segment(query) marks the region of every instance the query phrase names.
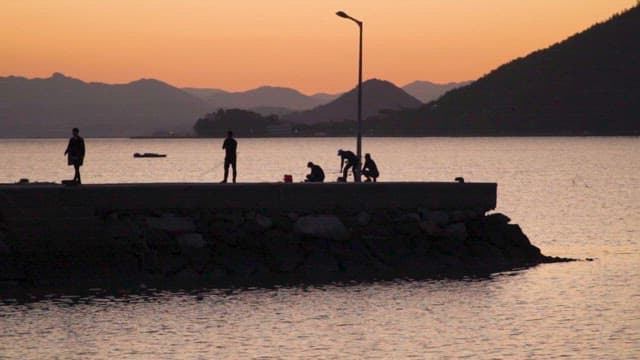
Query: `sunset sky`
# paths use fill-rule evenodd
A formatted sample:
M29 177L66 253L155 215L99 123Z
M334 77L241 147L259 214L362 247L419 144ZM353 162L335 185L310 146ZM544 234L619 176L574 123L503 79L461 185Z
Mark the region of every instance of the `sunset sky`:
M364 77L386 79L401 86L414 80L445 82L475 79L505 62L540 48L546 47L636 4L636 0L396 0L320 1L284 0L41 0L0 0L0 76L48 77L55 71L87 81L122 83L142 78L156 78L176 86L209 87L237 91L265 85L294 87L306 93L343 91L354 86L357 79L357 25L336 16L335 11L342 10L364 22Z

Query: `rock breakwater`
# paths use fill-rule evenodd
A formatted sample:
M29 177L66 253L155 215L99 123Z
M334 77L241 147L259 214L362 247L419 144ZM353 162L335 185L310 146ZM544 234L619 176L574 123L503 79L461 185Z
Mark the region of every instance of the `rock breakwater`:
M71 278L97 282L127 279L156 282L195 281L216 285L291 282L324 282L344 280L366 280L405 277L414 278L479 275L559 260L545 256L507 216L497 213L487 215L482 211L470 209L450 211L418 209L392 209L354 212L338 211L331 213L298 212L264 213L251 210L201 210L110 210L98 215L102 228L99 245L90 249L75 242L68 247L43 251L14 251L4 232L0 241L0 255L4 260L3 278L20 279L33 283L59 283Z

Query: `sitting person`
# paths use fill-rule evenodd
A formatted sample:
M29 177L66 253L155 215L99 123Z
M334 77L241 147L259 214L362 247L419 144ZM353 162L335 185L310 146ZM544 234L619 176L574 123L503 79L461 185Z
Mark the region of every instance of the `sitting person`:
M365 182L371 182L373 178L373 182L377 182L377 178L379 177L379 172L377 166L375 162L371 157L369 153L365 154L365 159L364 166L362 172L362 173L366 178Z
M323 182L325 177L323 169L318 165L315 164L311 162L307 162L307 167L311 169L311 170L310 174L306 175L306 179L305 182Z

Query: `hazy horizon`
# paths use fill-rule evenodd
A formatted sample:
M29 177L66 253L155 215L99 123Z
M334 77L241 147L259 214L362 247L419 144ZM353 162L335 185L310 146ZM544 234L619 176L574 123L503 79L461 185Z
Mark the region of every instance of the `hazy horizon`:
M570 0L558 3L547 0L527 4L501 0L479 3L474 1L442 2L409 1L400 6L380 0L347 4L337 1L326 1L321 3L226 1L214 3L195 1L176 3L168 1L154 2L152 8L146 3L133 3L119 0L106 3L68 0L54 2L28 0L19 2L3 2L0 7L0 40L4 45L0 50L0 76L48 77L56 71L87 82L126 83L143 78L158 79L178 87L218 88L236 92L267 85L294 88L306 94L339 92L352 87L356 80L357 60L357 26L334 15L336 10L343 10L364 22L364 78L381 78L402 86L422 78L437 83L459 82L478 78L505 62L549 46L635 5L636 0Z

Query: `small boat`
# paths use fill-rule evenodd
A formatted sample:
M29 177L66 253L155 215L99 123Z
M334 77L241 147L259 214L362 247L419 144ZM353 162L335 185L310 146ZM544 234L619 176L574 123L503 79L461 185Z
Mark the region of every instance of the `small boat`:
M166 154L150 153L134 153L133 156L135 158L157 158L164 157L168 156Z

